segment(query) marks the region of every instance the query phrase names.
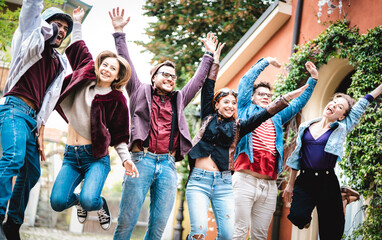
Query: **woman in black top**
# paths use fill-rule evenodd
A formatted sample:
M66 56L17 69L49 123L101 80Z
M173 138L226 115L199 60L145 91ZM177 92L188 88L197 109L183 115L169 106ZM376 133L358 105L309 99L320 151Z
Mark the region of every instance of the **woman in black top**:
M191 225L191 229L188 239L204 239L207 233L208 217L208 209L210 200L213 209L217 226L217 239L232 239L234 223L234 202L232 186L231 172L233 168L234 152L239 139L256 128L263 122L287 106L288 106L288 101L300 95L308 85L306 85L275 100L266 108L252 116L247 121L236 119L236 113L237 93L232 90L225 88L218 91L214 94L214 90L216 78L219 66L218 64L221 50L224 45L219 44L214 57L215 61L211 68L210 73L202 88L201 105L201 116L203 120L199 131L193 141L193 148L189 153L190 174L189 181L187 185L186 195L190 217Z

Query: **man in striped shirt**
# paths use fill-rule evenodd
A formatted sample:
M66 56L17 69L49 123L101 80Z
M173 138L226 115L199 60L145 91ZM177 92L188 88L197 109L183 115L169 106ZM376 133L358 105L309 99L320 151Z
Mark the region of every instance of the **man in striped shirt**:
M308 61L305 65L311 76L307 81L308 87L300 96L289 103L289 106L262 124L256 129L242 138L237 146L235 154L235 173L233 176L233 186L235 201L235 227L233 239L245 239L250 226L251 239L267 239L269 225L276 207L277 193L277 186L276 184L277 174L281 172L283 164L283 142L282 125L289 121L293 117L303 108L309 99L317 82L318 77L318 73L314 64ZM238 91L238 118L245 120L271 103L272 99L272 88L270 84L266 82L255 83L260 73L270 64L276 67L282 66L275 58L268 57L258 61L240 80ZM291 98L288 95L283 96L288 102Z

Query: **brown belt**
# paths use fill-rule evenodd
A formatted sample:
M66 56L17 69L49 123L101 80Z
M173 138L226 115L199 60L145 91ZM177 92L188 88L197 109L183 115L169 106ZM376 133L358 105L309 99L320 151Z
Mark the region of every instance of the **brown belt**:
M17 95L12 95L21 99L29 106L36 111L37 109L36 105L30 100L27 98L23 96L19 95L15 94Z
M131 151L133 153L137 152L141 152L143 150L140 150L138 146L135 144L134 144ZM176 153L176 151L174 151L168 154L171 155L175 157ZM152 152L150 153L157 154L156 152Z

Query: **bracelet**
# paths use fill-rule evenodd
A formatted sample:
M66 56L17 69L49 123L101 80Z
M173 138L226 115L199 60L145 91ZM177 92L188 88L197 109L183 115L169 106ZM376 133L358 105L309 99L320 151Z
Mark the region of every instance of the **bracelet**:
M206 51L205 54L210 55L212 57L214 57L214 54L212 52Z
M289 103L289 101L282 95L281 94L282 99L287 103Z

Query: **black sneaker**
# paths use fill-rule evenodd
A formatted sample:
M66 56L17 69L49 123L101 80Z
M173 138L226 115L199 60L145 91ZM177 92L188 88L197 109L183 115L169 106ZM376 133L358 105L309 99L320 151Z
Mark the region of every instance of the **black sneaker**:
M97 211L97 212L99 219L100 224L102 228L102 229L106 231L106 230L110 229L111 223L111 215L106 201L104 197L101 197L103 201L103 205L101 209Z
M87 217L87 215L88 215L86 210L82 208L82 207L78 201L78 204L76 205L77 211L77 216L78 220L80 223L84 223L86 221Z
M3 229L4 235L5 235L7 239L12 240L20 240L20 237L19 230L21 226L21 224L14 223L10 218L8 215L7 221L3 224Z

